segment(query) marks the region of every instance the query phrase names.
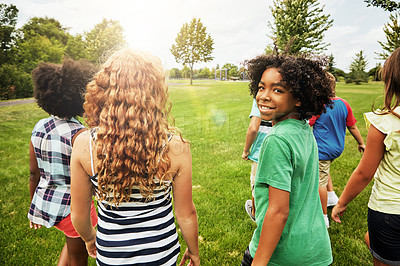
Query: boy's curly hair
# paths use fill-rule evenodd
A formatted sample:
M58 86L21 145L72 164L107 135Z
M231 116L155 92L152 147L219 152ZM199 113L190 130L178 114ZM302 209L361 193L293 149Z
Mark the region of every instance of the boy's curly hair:
M32 76L34 83L34 96L38 105L49 114L64 118L69 118L83 115L84 92L86 91L86 85L91 79L94 73L94 67L89 61L83 60L75 61L71 59L66 59L62 65L42 62L32 71Z
M285 55L262 55L244 62L248 69L248 73L250 81L249 87L251 95L255 98L259 89L259 83L265 70L269 68L276 68L282 77L282 81L287 87L292 95L300 100L301 105L298 109L299 115L299 119L308 119L315 115L319 115L326 111L325 105L329 106L333 95L330 82L321 62L301 57L297 57Z

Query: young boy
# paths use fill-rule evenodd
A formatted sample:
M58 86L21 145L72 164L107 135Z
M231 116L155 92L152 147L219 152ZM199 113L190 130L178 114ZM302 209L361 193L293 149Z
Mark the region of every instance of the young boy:
M344 100L336 96L335 91L336 82L335 78L331 73L327 72L330 86L334 95L332 98L333 104L333 108L327 108L327 111L319 116L315 116L310 119L309 123L313 128L313 132L318 145L319 165L319 192L326 225L329 229L329 220L327 214L327 207L337 205L338 199L334 191L330 174L329 175L330 166L334 159L338 158L344 150L346 129L346 126L358 144L358 149L361 153L365 148L365 146L359 130L356 125L356 119L354 118L352 110L349 104Z
M303 58L288 56L263 55L247 62L251 94L255 96L262 120L272 121L273 127L264 140L260 152L254 190L255 194L256 218L257 227L248 248L245 252L241 265L305 265L329 265L332 261L332 255L329 237L324 221L318 190L318 148L310 127L305 120L311 117L311 113L320 114L326 110L325 106L331 102L330 97L332 93L327 83L327 78L322 67L318 62Z
M254 193L254 189L255 179L260 147L265 137L271 129L272 125L271 121L265 121L261 119L259 110L255 98L253 101L251 112L249 116L251 120L248 129L243 153L242 154L242 159L251 161L251 166L250 181L252 193L252 199L246 201L245 205L245 209L248 214L253 221L255 221Z

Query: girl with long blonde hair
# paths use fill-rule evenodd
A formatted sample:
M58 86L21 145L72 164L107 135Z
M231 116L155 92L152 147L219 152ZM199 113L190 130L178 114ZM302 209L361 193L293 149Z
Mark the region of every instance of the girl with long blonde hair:
M173 216L171 190L173 194L175 214L180 229L188 247L183 256L181 264L190 259L189 265L199 265L198 231L197 214L192 198L191 159L189 144L171 129L168 123L169 111L166 107L168 100L164 71L159 59L147 53L126 48L112 55L87 87L86 100L84 106L87 122L91 130L77 137L71 160L72 221L77 231L85 242L89 255L96 258L99 265L107 264L112 265L138 264L145 265L175 265L180 251L180 247ZM94 191L98 204L99 219L97 233L90 225L90 202Z

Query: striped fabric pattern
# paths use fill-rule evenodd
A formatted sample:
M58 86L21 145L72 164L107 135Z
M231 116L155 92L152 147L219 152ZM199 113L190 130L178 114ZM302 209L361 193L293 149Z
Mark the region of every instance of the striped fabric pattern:
M106 201L98 202L98 219L96 244L97 248L97 265L175 265L180 251L180 247L174 221L171 199L171 184L169 183L160 189L154 192L154 199L146 202L140 193L139 189L134 189L132 193L130 202L121 203L118 207L112 206ZM97 174L90 178L97 189Z
M174 220L172 205L172 198L171 194L172 186L172 182L164 182L158 189L154 191L154 196L151 200L147 201L140 193L139 187L133 187L130 201L122 203L117 207L110 205L108 201L98 201L98 220L96 241L97 253L96 265L152 265L156 266L167 265L176 265L177 259L180 252L180 246ZM98 177L96 174L90 178L96 190L98 186ZM96 141L96 129L91 129L91 137ZM94 171L93 166L93 158L91 158L92 162L92 171Z
M40 173L40 180L35 192L28 214L28 219L35 223L43 225L49 228L56 224L70 214L70 159L72 148L71 141L73 137L78 131L84 127L77 119L73 118L68 120L59 118L53 116L40 120L35 126L31 135L31 141L34 147L36 157Z

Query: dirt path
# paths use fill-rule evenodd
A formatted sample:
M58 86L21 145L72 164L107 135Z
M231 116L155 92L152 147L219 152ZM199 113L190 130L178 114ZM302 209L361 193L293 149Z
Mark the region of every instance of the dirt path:
M0 102L0 107L13 105L22 104L30 103L34 102L34 98L28 98L30 99L15 100Z

